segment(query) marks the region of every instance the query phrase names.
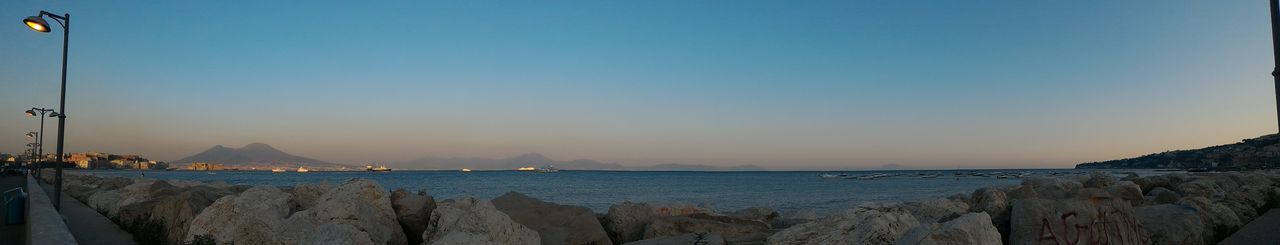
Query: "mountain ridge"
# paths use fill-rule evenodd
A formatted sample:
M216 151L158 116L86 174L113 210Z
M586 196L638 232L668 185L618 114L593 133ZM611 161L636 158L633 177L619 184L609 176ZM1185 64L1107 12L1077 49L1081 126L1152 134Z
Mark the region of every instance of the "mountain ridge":
M172 162L177 164L208 163L220 164L232 168L273 168L284 167L289 168L302 167L328 169L341 169L350 168L350 166L289 154L275 148L267 144L254 142L239 148L230 148L220 144L195 154Z

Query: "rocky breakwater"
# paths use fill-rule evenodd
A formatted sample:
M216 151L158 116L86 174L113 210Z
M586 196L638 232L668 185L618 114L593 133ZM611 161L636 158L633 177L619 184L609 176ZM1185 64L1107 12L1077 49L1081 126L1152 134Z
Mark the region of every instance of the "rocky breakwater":
M1280 204L1280 174L1271 171L1177 174L1142 177L1132 175L1122 178L1102 172L1058 178L1038 177L1025 179L1020 185L983 188L968 195L958 195L943 199L891 204L871 203L779 231L768 238L768 244L1101 244L1215 244L1264 212Z
M70 175L66 181L66 192L112 218L147 244L581 244L960 244L1214 244L1280 202L1280 173L1263 171L1117 177L1104 173L1051 178L1027 178L1019 185L991 187L949 197L898 203L864 203L854 208L820 217L810 212L780 213L768 208L752 208L724 213L707 207L678 203L618 203L601 215L581 207L546 202L514 192L489 200L466 197L437 201L424 191L412 192L400 189L388 192L376 182L356 178L339 183L300 184L292 187L244 186L210 183Z

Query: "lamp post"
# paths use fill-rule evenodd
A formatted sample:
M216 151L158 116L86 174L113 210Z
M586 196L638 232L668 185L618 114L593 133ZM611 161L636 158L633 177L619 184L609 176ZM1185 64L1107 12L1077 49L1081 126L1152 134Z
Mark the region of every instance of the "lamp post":
M1270 7L1269 9L1270 13L1273 43L1273 54L1276 66L1272 72L1276 94L1276 98L1278 126L1280 126L1280 22L1280 16L1278 16L1278 12L1280 12L1280 0L1270 0Z
M64 33L64 42L62 58L61 86L59 107L57 116L58 118L58 125L55 170L54 197L54 205L55 209L60 211L63 164L63 156L65 129L65 113L67 57L70 17L69 13L60 16L44 11L40 11L38 15L25 18L23 21L25 25L38 32L50 32L50 27L43 17L47 16L55 20L63 27Z
M37 141L39 147L35 150L37 155L43 157L43 142L45 119L46 115L50 117L55 117L60 114L51 109L33 107L25 112L27 116L36 116L40 118L40 123ZM41 173L37 169L37 174ZM28 137L32 137L30 134ZM38 174L37 177L41 177Z

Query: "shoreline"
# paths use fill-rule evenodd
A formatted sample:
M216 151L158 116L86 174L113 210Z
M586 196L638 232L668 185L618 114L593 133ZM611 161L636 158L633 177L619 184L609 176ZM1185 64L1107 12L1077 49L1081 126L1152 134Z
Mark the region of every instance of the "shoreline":
M166 243L311 244L305 234L323 230L328 238L358 244L445 244L468 243L524 244L679 244L700 239L716 244L911 244L949 241L954 242L1023 244L1049 239L1065 242L1080 238L1117 243L1171 243L1210 244L1220 240L1280 202L1280 175L1273 171L1207 173L1174 173L1142 177L1135 175L1120 178L1101 172L1073 176L1028 178L1012 186L992 186L944 198L888 203L863 203L854 208L820 216L815 213L782 213L766 207L737 210L716 210L685 203L615 203L603 214L586 208L545 202L513 192L488 200L463 197L437 201L425 192L412 192L401 189L387 191L376 182L357 178L333 185L305 183L287 187L241 185L70 174L65 180L65 192L114 220L122 227L150 227L148 232L162 232ZM1067 227L1088 227L1087 233Z

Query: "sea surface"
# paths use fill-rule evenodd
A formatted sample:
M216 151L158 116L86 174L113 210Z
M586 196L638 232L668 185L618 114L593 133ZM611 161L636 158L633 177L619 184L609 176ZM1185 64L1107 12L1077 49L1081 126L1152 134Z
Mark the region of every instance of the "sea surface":
M513 190L544 201L587 207L599 213L607 212L609 206L623 201L642 202L680 202L697 204L725 212L751 207L768 207L783 211L814 211L821 214L852 208L864 202L895 202L919 200L972 192L981 187L1019 184L1022 180L1015 178L1002 179L989 176L994 172L1013 173L1028 172L1037 176L1047 176L1053 173L1084 173L1078 170L1060 169L1029 170L846 171L842 172L776 171L741 172L641 171L562 171L555 173L540 173L513 171L476 171L472 172L444 171L343 172L275 173L264 171L217 171L213 172L181 171L82 170L70 172L122 177L191 180L209 182L221 181L232 184L290 186L298 183L327 181L335 185L352 178L363 178L376 181L388 189L403 188L414 191L423 189L437 200L466 196L490 199ZM824 173L860 176L882 173L899 175L871 180L819 177ZM1112 172L1118 175L1136 171L1139 175L1160 174L1152 171L1129 170ZM972 176L956 177L955 172L968 173L972 172L985 173L985 177ZM919 174L942 173L938 178L922 178Z

